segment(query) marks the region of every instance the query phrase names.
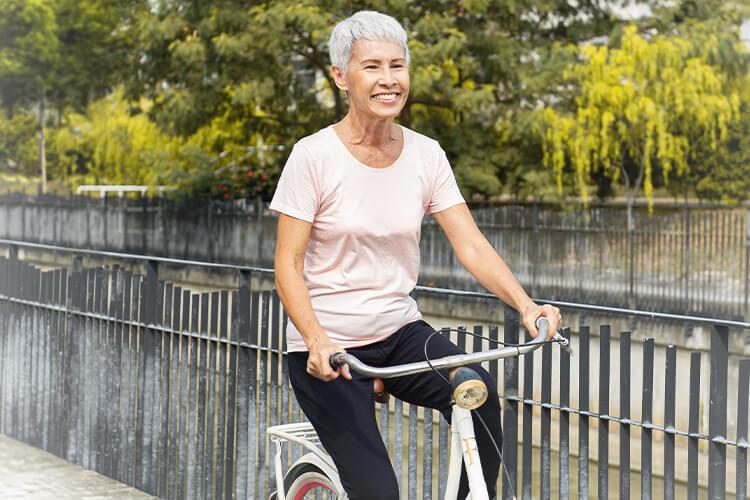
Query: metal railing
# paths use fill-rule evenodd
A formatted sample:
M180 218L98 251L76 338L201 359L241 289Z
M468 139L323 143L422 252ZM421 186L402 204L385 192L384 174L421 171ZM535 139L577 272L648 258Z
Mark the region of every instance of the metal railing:
M645 205L634 208L634 224L629 228L625 206L564 207L540 203L482 207L471 209L481 230L504 257L525 287L535 295L615 307L750 320L750 208L698 205L658 206L650 213ZM237 200L231 203L208 200L133 199L41 196L33 197L7 195L0 198L0 238L145 254L158 254L166 257L263 266L273 265L276 217L261 200ZM422 227L420 284L449 288L476 289L475 281L456 260L452 248L437 225L428 216Z
M267 426L303 418L287 383L284 336L287 319L276 293L257 284L271 272L265 269L46 246L47 250L71 254L72 267L44 270L18 259L18 247L41 249L38 245L14 242L9 258L0 258L0 432L161 497L265 498L274 480L265 433ZM504 498L569 498L570 494L606 498L613 489L624 499L639 491L643 498L654 497L655 485L670 499L685 490L689 498L697 498L703 486L710 498L746 497L747 479L749 360L729 356L730 328L749 328L747 323L713 321L707 391L701 375L702 352L689 352L689 379L678 385L678 347L657 345L652 337L636 344L627 331L614 336L609 326L581 327L573 342L578 356L572 359L546 345L540 354L486 364L502 389L504 427L502 489ZM398 401L377 409L381 430L406 498L439 498L443 494L449 430L438 414ZM237 274L237 288L197 293L159 278L159 265L220 268ZM507 308L502 329L475 327L472 332L517 344L521 335L517 315ZM112 261L145 264L144 275L118 265L83 268L81 254ZM459 346L470 351L488 347L485 339L453 336ZM675 403L687 391L687 426L681 426ZM730 389L737 392L732 437L728 425ZM422 287L416 293L470 294ZM300 450L291 449L285 463L295 459ZM663 403L664 412L660 422L654 410ZM610 457L615 442L619 452L613 461ZM639 475L640 485L630 484ZM641 378L640 392L634 385Z

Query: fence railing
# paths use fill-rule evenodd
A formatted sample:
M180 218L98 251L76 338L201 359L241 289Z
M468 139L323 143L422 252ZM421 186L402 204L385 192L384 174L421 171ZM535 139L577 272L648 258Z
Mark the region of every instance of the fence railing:
M264 498L275 483L265 431L270 426L303 418L287 383L284 338L286 318L276 292L260 285L266 270L182 261L183 266L219 267L237 273L237 288L198 293L159 279L160 260L143 256L102 254L125 264L84 268L80 257L74 257L71 267L43 270L19 259L15 248L9 258L0 258L0 432L160 497ZM729 327L718 321L712 333L707 375L705 354L661 345L652 338L633 343L628 332L613 333L608 326L582 327L573 338L577 356L572 358L548 345L539 353L486 365L502 389L504 426L502 488L504 498L561 498L618 495L624 499L632 495L697 498L703 486L710 498L746 497L750 360L729 357ZM438 413L396 401L377 410L381 431L389 449L405 498L442 498L448 453L448 428ZM507 308L502 329L475 327L472 331L516 344L521 338L517 315ZM487 340L459 335L453 339L468 351L488 348ZM688 397L687 421L675 412L678 398ZM287 464L299 455L294 448L284 457ZM677 372L689 370L689 380L677 379ZM663 406L663 419L657 420L655 406Z
M476 208L472 211L482 231L505 258L522 283L537 296L602 305L725 318L750 319L750 210L746 207L732 208L696 205L656 207L652 213L644 206L635 207L633 229L628 228L626 207L598 206L567 208L543 204L520 204ZM251 200L224 202L199 200L133 199L37 196L0 196L0 238L142 254L155 254L167 257L270 267L273 261L276 219L265 204ZM422 227L420 283L450 288L475 289L475 282L456 260L448 241L429 217Z
M611 306L728 318L748 318L750 279L750 211L746 208L726 208L693 206L656 209L652 214L643 206L635 210L633 229L628 229L626 208L621 207L597 206L565 210L558 207L539 204L476 208L472 212L483 233L508 262L519 279L534 295ZM428 222L422 231L422 282L455 288L476 288L475 282L457 261L448 241L437 226Z

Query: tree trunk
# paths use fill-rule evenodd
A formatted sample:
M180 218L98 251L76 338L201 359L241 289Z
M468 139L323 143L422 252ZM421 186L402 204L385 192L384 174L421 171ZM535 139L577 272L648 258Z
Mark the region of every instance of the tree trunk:
M635 200L634 191L630 190L627 197L627 228L629 232L633 232L635 230L634 209L634 204Z
M38 138L38 153L39 165L41 176L41 192L46 195L47 189L47 176L46 159L45 144L44 123L46 107L46 99L44 93L42 93L39 104Z
M634 208L635 198L637 193L639 192L642 186L645 175L645 158L641 155L638 175L636 179L631 183L625 167L622 167L623 177L626 183L627 201L627 215L628 231L635 231Z

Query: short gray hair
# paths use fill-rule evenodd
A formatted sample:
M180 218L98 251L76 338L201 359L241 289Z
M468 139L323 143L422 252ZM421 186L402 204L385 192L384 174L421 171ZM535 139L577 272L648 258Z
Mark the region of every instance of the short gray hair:
M381 40L400 44L404 50L406 63L409 64L409 52L407 44L407 35L404 29L398 21L392 17L375 11L359 11L348 18L338 23L333 30L329 42L329 53L332 64L340 68L343 72L347 71L349 59L350 59L354 42L358 40Z

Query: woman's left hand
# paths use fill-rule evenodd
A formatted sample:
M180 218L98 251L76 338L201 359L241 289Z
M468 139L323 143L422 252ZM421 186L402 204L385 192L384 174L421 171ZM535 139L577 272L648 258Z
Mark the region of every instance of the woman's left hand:
M561 315L560 311L557 307L547 304L540 306L533 304L524 310L522 314L522 320L523 324L530 334L532 338L536 338L539 333L536 327L536 320L540 317L545 317L549 323L548 338L552 337L561 325Z

